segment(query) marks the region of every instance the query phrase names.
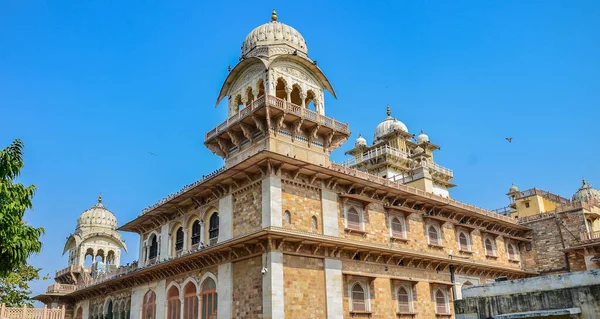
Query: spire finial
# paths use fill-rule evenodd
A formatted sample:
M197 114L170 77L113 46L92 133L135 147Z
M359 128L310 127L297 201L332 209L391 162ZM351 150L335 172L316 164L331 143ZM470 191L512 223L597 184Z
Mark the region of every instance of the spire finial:
M391 109L389 103L387 106L387 113L388 117L391 116Z
M273 22L277 21L277 14L275 9L273 9L271 17Z
M98 198L98 204L101 204L102 202L102 194L101 192Z
M587 182L583 176L582 178L582 185L583 187L587 186Z

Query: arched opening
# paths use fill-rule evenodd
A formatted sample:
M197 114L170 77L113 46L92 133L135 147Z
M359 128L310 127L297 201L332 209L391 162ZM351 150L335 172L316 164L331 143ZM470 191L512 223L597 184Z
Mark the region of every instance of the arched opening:
M113 319L113 303L111 299L108 304L107 311L106 315L105 313L105 318L108 319Z
M246 98L247 98L246 102L246 106L249 106L253 102L255 97L254 96L252 92L252 88L250 87L249 86L246 90Z
M406 287L402 286L400 286L397 291L398 312L403 313L408 313L412 312L411 301L411 297L409 291Z
M131 309L131 302L132 301L128 300L125 305L125 319L130 319Z
M436 313L440 314L444 314L449 313L449 311L446 298L446 294L440 289L438 289L435 293L435 295Z
M94 253L92 248L88 248L85 254L84 267L89 267L93 264L94 260L93 259Z
M464 232L460 232L459 235L459 242L460 250L465 251L470 251L470 246L468 237Z
M316 217L317 216L312 216L311 221L312 225L312 229L314 230L318 230L318 221Z
M491 256L495 256L495 248L493 243L491 239L490 238L486 238L485 241L485 245L486 255Z
M178 227L180 228L177 228L175 236L175 251L178 252L182 250L183 249L184 241L184 234L183 227Z
M428 227L428 236L429 244L439 246L440 244L440 238L438 230L435 226L431 225L429 226Z
M142 318L145 319L156 319L156 307L155 300L156 302L156 297L155 293L151 290L150 290L145 294L144 299L144 301L142 311Z
M240 111L244 106L243 104L241 95L237 95L234 99L234 101L232 107L232 111L230 115L234 114Z
M285 90L286 84L285 80L283 78L279 78L277 79L276 90L276 97L285 100L287 100L287 94Z
M153 259L157 257L158 253L158 247L157 236L154 234L152 234L150 239L150 243L148 259Z
M173 286L169 289L167 297L167 319L179 319L180 311L180 306L179 291L177 287Z
M284 224L287 225L291 223L291 214L287 209L284 213Z
M216 244L218 240L219 230L219 217L218 212L214 212L211 216L209 220L209 241L210 245L214 245Z
M191 234L191 243L192 245L196 245L200 243L201 235L201 225L199 220L195 220L192 224Z
M365 290L362 286L361 284L357 283L356 282L352 288L352 311L366 311L366 295Z
M509 243L507 248L508 254L509 259L514 261L518 260L517 251L517 250L514 244L510 243Z
M300 96L301 89L299 85L295 84L292 86L291 99L291 103L300 106L302 105L302 100Z
M260 98L264 96L265 92L265 88L264 81L263 79L259 79L257 85L258 89L258 93L257 98Z
M112 250L110 250L107 255L106 262L109 265L114 265L115 263L115 252Z
M399 238L403 238L405 237L404 224L403 219L397 216L396 216L391 219L391 224L392 236L395 237Z
M194 283L190 282L184 287L184 306L183 319L198 319L198 300L196 286Z
M77 310L75 319L83 319L83 310L80 306Z
M361 228L360 214L359 213L354 207L350 207L347 212L347 228L351 229L360 230Z
M216 285L215 281L211 278L207 278L202 285L202 297L201 295L202 305L201 312L202 314L201 319L212 319L216 318L217 312L217 298Z
M305 107L316 112L315 97L316 97L315 93L311 90L308 90L306 96L305 103Z
M95 261L97 263L102 262L102 264L105 260L105 255L103 250L101 249L99 249L96 254Z

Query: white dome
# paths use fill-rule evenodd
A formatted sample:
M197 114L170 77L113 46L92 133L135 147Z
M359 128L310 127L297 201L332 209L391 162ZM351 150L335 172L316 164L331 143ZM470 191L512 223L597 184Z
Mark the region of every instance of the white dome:
M421 132L417 138L417 144L426 143L424 142L429 142L429 138L422 130Z
M117 229L117 221L115 215L112 213L102 205L102 196L99 196L98 203L89 209L82 213L79 217L77 221L77 228L84 227L100 227L104 228Z
M272 21L264 24L257 27L248 34L242 45L242 56L246 55L255 48L259 46L277 45L281 44L288 45L294 49L307 55L308 51L306 43L302 35L295 29L283 23L277 22L277 17L275 9L272 14Z
M517 186L513 184L512 185L509 190L509 195L510 193L519 192L519 190Z
M358 135L360 136L356 139L355 143L355 147L364 146L368 145L367 144L367 143L366 139L361 136L363 135Z
M381 137L389 133L397 130L401 130L405 132L408 132L406 125L400 121L392 117L391 116L391 111L388 105L387 112L388 116L376 127L374 137L374 142L378 140Z
M590 200L594 200L599 203L600 203L600 191L596 189L595 189L584 179L582 179L582 185L576 193L572 196L573 201L580 202L589 202Z

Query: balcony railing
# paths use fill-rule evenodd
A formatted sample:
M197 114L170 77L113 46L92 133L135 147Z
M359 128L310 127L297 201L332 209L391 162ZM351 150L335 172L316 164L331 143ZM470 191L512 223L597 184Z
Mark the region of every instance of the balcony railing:
M520 192L518 192L515 196L516 199L518 199L534 195L537 195L548 199L557 203L559 203L563 205L568 204L572 201L559 195L554 194L540 189L534 188L533 188Z
M426 164L425 166L436 171L445 175L453 177L453 171L436 163L430 162L425 162Z
M83 267L79 265L70 265L60 270L55 273L55 277L57 277L57 278L69 273L77 273L81 272Z
M585 232L580 234L581 240L584 241L600 241L600 231L595 231L593 232Z
M303 107L297 105L271 95L265 95L252 102L251 104L233 115L210 131L206 133L206 140L207 140L226 130L230 126L242 120L252 114L258 109L265 106L273 107L320 124L345 133L349 133L349 129L348 124L340 122Z
M47 287L47 293L62 293L67 294L72 292L76 290L76 285L64 284L55 283Z

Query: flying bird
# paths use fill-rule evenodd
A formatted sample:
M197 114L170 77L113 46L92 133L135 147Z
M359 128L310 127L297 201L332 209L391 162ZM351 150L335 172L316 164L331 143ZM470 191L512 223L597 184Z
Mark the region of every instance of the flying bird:
M148 152L149 155L156 156L156 154L152 152Z
M511 143L513 138L512 137L509 137L505 138L509 143Z
M228 72L231 72L232 69L230 65L228 65Z

